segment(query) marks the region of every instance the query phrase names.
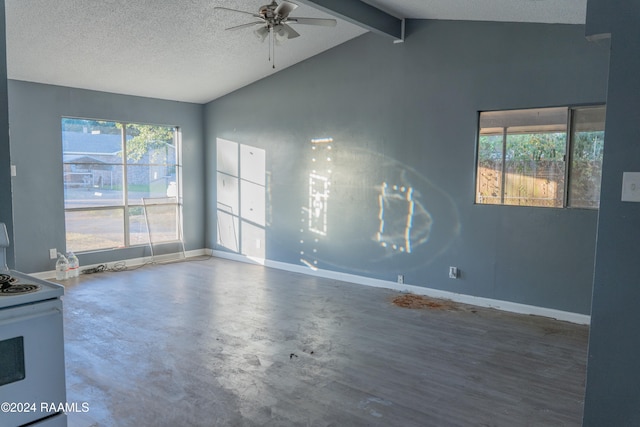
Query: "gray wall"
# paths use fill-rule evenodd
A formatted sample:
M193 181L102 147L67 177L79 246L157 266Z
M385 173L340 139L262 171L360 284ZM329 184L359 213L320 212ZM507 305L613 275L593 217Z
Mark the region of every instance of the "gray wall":
M408 21L406 41L402 45L369 33L206 105L205 113L207 148L208 225L207 246L216 248L216 137L265 149L270 182L267 192L266 257L271 260L300 265L301 251L318 261L319 268L393 281L402 273L409 284L587 314L590 310L597 213L591 210L485 206L474 205L475 143L478 111L483 110L603 103L606 95L608 45L587 43L581 26L440 21ZM431 214L432 226L427 235L425 215L414 215L412 235L415 243L410 254L386 249L374 240L380 224L378 197L382 182L413 188L415 203ZM321 137L334 137L332 184L328 205L327 236L309 246L304 208L308 205L309 174L313 169L310 139ZM405 222L400 205L385 212L387 224ZM448 266L457 266L463 271L460 280L447 279Z
M205 225L204 211L205 205L203 146L203 105L128 96L10 80L8 84L9 92L9 119L11 131L11 162L17 166L17 176L13 178L13 201L14 205L16 268L26 272L39 272L54 269L55 260L49 260L48 248L65 249L64 194L62 168L61 118L65 116L172 125L180 126L182 134L184 216L185 245L187 250L205 248L203 232ZM79 258L82 265L147 256L148 249L138 247L128 249L82 254Z
M637 360L640 349L640 335L637 330L640 323L640 281L638 271L638 261L640 257L640 203L621 202L622 173L640 171L640 38L640 2L627 2L600 0L588 0L588 35L611 34L611 51L608 86L606 136L602 184L602 196L598 232L588 364L584 419L584 426L640 426L640 365Z
M10 150L9 137L8 114L8 100L6 80L7 74L5 32L6 28L5 21L5 5L4 0L0 0L0 40L3 40L0 44L0 196L0 222L5 223L11 246L6 251L8 267L13 267L14 261L13 228L12 195L10 171Z

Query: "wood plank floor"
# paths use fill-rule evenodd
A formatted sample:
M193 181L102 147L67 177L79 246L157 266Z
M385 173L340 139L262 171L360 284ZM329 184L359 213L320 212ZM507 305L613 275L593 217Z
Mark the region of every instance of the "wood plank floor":
M69 427L108 426L575 426L581 425L585 376L588 327L538 317L518 315L458 304L415 310L398 307L390 302L397 292L312 277L219 259L209 259L143 267L136 270L85 276L66 283L65 308L65 332L68 402L88 402L89 413L69 415Z

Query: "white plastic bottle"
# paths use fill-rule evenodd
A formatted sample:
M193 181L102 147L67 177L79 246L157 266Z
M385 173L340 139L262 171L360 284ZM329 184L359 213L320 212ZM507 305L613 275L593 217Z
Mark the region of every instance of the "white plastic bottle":
M67 278L74 278L79 276L79 261L78 259L72 251L71 251L67 253L68 264L69 262Z
M68 276L69 263L66 257L62 253L58 253L58 258L56 264L56 280L66 280Z

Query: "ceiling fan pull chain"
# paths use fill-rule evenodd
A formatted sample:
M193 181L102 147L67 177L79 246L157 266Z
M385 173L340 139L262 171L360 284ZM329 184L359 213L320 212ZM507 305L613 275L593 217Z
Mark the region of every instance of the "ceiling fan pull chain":
M269 33L268 35L269 39L268 43L269 45L268 49L269 55L268 59L270 63L271 61L271 46L272 34L271 27L269 27L269 29L268 27Z

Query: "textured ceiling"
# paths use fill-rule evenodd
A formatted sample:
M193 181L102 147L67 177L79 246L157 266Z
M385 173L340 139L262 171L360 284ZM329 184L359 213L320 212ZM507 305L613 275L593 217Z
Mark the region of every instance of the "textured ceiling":
M269 45L258 40L251 29L223 31L227 27L252 21L250 16L213 9L219 6L255 12L266 0L5 0L7 28L7 62L9 79L13 79L165 99L202 103L207 102L351 39L365 32L362 28L341 19L335 28L298 25L294 28L302 35L275 47L276 70L268 61ZM371 4L401 18L450 19L564 23L585 23L586 0L366 0ZM332 17L301 3L291 16L328 18Z
M261 43L254 35L252 29L225 32L223 28L252 21L251 16L215 10L213 6L223 6L256 12L262 0L6 0L7 40L7 65L9 78L14 79L166 99L204 103L273 73L268 57L268 43ZM298 26L301 37L276 48L276 71L312 56L363 33L359 27L341 21L336 28ZM301 5L296 12L296 16L330 17Z

